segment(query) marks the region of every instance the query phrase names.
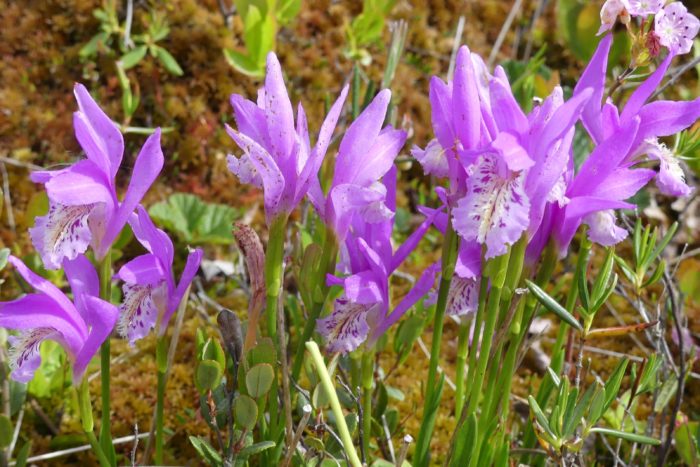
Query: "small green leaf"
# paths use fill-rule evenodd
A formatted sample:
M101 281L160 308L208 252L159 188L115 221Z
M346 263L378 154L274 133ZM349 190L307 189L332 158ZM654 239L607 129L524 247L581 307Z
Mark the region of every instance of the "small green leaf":
M603 435L607 435L626 440L637 443L644 444L655 445L659 445L662 443L657 439L645 436L607 428L595 427L590 430L590 433L598 433Z
M247 56L239 52L228 49L224 49L223 51L226 61L236 70L243 74L256 78L262 78L264 75L264 68L259 66Z
M659 244L654 249L649 256L647 263L643 266L648 266L648 263L652 261L660 255L661 251L666 247L673 237L678 228L678 222L674 222L669 228L667 232L664 236Z
M143 58L147 52L148 47L143 45L135 48L122 56L120 60L122 66L125 71L137 65Z
M254 427L258 416L258 410L256 402L249 396L241 394L236 397L233 404L234 423L241 428L250 430Z
M547 418L539 406L534 397L528 395L528 400L531 411L535 418L535 419L548 436L552 438L553 440L557 438L552 429Z
M201 438L193 436L189 436L189 440L201 458L205 460L210 463L210 465L218 466L222 464L222 459L219 453L205 440Z
M218 362L211 360L201 360L197 366L195 381L196 386L200 393L204 394L205 393L219 385L220 382L223 375L223 368Z
M26 467L31 447L31 441L30 441L23 444L19 450L17 455L15 459L15 467Z
M604 388L605 394L605 401L602 412L604 412L610 407L617 396L628 364L628 358L623 358L616 367L606 383Z
M270 364L262 363L254 366L249 369L246 374L246 387L250 396L254 398L258 398L266 394L271 389L275 376L273 368Z
M272 441L264 441L257 443L253 444L244 448L237 454L239 458L246 459L254 455L275 447L276 443Z
M660 390L654 405L654 412L661 413L663 410L669 403L671 399L675 394L677 390L678 386L678 380L675 378L670 378L665 381Z
M180 66L175 59L167 50L162 47L157 46L153 46L155 49L156 56L160 62L169 73L176 76L182 76L184 73Z
M95 55L98 52L99 48L105 44L109 37L109 34L105 32L100 32L93 36L88 43L87 43L81 48L79 52L79 56L81 59L85 59Z
M13 426L11 421L8 417L4 415L0 415L0 450L5 448L9 446L12 440L13 434Z
M526 283L529 289L541 304L550 311L559 317L560 319L579 331L583 330L581 325L569 312L537 285L526 279Z
M253 347L247 352L247 361L249 366L253 366L262 363L266 363L274 367L277 363L276 349L270 338L263 338Z

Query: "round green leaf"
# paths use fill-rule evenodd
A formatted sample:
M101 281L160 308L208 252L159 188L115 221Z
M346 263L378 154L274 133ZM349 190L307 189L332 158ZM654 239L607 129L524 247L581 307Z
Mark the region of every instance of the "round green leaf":
M244 395L238 395L234 401L233 411L235 424L242 428L249 429L253 428L257 420L258 410L256 402L251 397Z
M256 398L263 396L270 390L275 376L272 366L266 363L262 363L254 366L247 371L246 376L246 387L250 396Z
M216 387L220 383L223 373L223 368L216 361L210 360L202 360L197 366L195 382L198 390L202 394Z

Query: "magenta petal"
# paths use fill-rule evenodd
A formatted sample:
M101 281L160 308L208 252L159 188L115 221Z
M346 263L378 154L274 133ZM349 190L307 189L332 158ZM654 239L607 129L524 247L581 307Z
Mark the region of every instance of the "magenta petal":
M639 114L640 110L652 94L658 87L662 80L673 58L673 54L669 54L653 73L635 90L626 103L621 115L621 121L624 122Z
M496 78L490 81L489 92L493 116L498 126L498 129L502 131L512 131L518 134L526 134L529 127L527 119L514 97L509 85Z
M533 166L535 162L530 157L527 152L520 144L516 136L508 132L500 132L495 140L492 142L491 147L500 155L502 160L511 171L521 171Z
M381 285L377 282L377 276L374 271L366 270L343 279L343 286L345 295L352 301L361 304L370 304L382 302L384 298Z
M362 186L367 186L380 179L393 167L394 161L405 142L406 138L406 133L402 130L397 130L390 127L385 127L375 140L369 150L366 150L362 156L356 158L349 174L345 173L343 179L348 183L356 184Z
M588 237L591 241L599 244L603 246L611 246L616 244L625 239L629 233L625 230L615 225L615 215L613 210L606 210L604 211L597 211L588 215L583 218L583 222L589 226Z
M51 329L63 335L63 344L70 353L74 355L80 348L87 334L87 329L83 321L79 317L81 326L78 327L72 323L73 316L59 305L49 296L45 294L28 294L21 298L8 302L0 302L0 326L11 330L24 331L35 329Z
M69 169L61 171L46 182L45 186L49 199L57 203L68 206L75 206L99 203L104 203L110 207L116 203L116 194L103 173L91 160L82 160L72 165Z
M656 175L655 171L647 169L636 169L618 168L606 178L600 182L596 188L590 192L591 196L602 198L624 200L633 196Z
M270 146L264 110L259 107L253 102L247 100L239 95L235 94L230 96L230 101L233 108L237 127L240 132L245 134L269 150Z
M132 176L123 201L114 215L108 223L104 237L96 253L98 258L102 258L119 234L133 212L157 177L163 167L164 159L160 143L161 130L157 128L153 134L147 139L136 158Z
M74 296L85 295L100 296L100 287L98 275L92 263L84 255L80 255L72 260L67 260L63 262L63 266L66 277L69 283Z
M73 384L78 385L89 363L96 353L104 341L108 339L118 319L119 311L117 307L94 296L83 296L83 303L88 321L91 325L91 329L89 335L79 353L76 355L73 367Z
M574 95L578 95L588 88L594 89L591 97L587 102L582 111L582 120L586 129L591 136L595 143L600 143L603 139L603 127L600 120L600 110L604 93L609 52L612 44L613 35L606 35L599 43L595 52L578 81L574 90Z
M327 209L326 215L333 215L327 221L332 225L339 241L344 240L348 230L352 216L357 212L368 220L377 221L382 221L381 215L386 218L392 214L384 204L386 196L386 190L380 182L370 187L363 187L351 184L345 184L333 187L329 193L328 202L332 212Z
M18 258L14 256L10 256L8 260L15 268L20 275L26 280L28 284L36 290L50 297L63 311L66 317L65 319L81 332L85 333L86 329L83 321L81 317L73 304L64 293L53 284L32 271Z
M203 256L203 251L198 248L189 253L187 260L179 281L175 290L168 302L167 309L163 318L160 333L164 332L166 326L170 318L180 305L186 294L200 266Z
M341 141L338 152L332 186L353 182L354 177L364 168L357 163L368 155L368 149L374 145L380 133L386 114L387 109L392 93L386 89L379 93L350 126Z
M167 271L163 270L163 265L157 256L149 253L136 257L121 267L115 277L129 284L134 285L138 284L143 285L153 285L167 279Z
M461 46L457 54L453 84L452 107L456 136L461 142L465 149L473 149L478 146L480 139L480 130L481 120L479 94L473 65L470 52L466 46Z
M303 196L309 192L310 198L316 208L323 204L322 198L319 194L320 187L317 176L322 164L342 110L348 91L348 85L343 87L340 95L332 106L321 127L316 144L310 154L310 156L303 167L298 178L296 191L295 206L300 201ZM322 212L318 213L323 217Z
M390 314L380 321L378 325L372 333L370 340L370 345L383 335L386 330L394 324L423 297L427 294L434 285L437 274L440 272L440 263L438 262L425 269L413 287L405 297L401 300Z
M554 113L542 130L540 134L536 135L536 141L533 156L536 160L544 156L556 141L560 139L572 129L581 114L581 112L593 93L593 89L584 89L560 106Z
M452 97L452 92L449 86L443 82L440 78L433 76L430 81L429 90L429 98L431 106L431 120L434 133L440 144L445 150L452 151L455 145L457 138L453 128Z
M638 134L632 147L633 151L646 139L652 137L660 137L673 135L680 131L692 126L700 117L700 97L692 101L683 101L679 102L669 101L655 101L644 106L639 112L640 122Z
M113 180L120 166L123 155L124 147L123 137L118 127L102 110L92 98L86 88L81 84L75 84L74 93L78 103L80 111L76 115L74 121L76 132L76 136L87 155L92 160L101 168L106 169L104 173Z
M388 272L390 274L398 268L412 251L415 250L419 243L425 235L433 223L440 211L433 210L419 226L410 235L396 251L392 257Z
M292 152L295 138L293 109L285 85L280 64L274 52L269 52L267 58L265 85L265 112L271 152L278 162L282 171L286 173L284 168Z
M270 218L284 209L288 209L290 206L281 206L280 202L286 186L286 182L280 168L270 154L256 142L244 134L237 132L229 127L226 127L227 131L249 158L250 162L254 167L261 178L264 188L264 195L266 215Z
M609 138L597 146L581 167L572 184L568 194L570 196L577 196L589 194L601 181L606 179L621 163L632 148L632 142L637 134L637 130L639 126L639 118L635 118L624 125L620 132Z
M156 227L152 220L143 206L138 205L136 214L133 214L130 220L130 225L134 234L137 239L147 250L155 255L160 261L165 268L173 266L174 252L173 244L168 235L162 230Z
M481 275L481 264L482 248L480 244L474 241L461 241L459 247L458 256L455 270L455 274L460 277L466 279L470 279Z
M340 298L335 301L334 309L329 316L318 320L316 324L317 330L327 343L327 350L331 352L349 353L359 347L366 339L369 333L369 326L367 322L367 318L370 311L371 305L365 305L354 303L346 298Z

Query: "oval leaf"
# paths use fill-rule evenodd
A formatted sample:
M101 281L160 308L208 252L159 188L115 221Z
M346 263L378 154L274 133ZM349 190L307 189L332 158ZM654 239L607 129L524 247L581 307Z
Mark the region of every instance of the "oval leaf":
M257 404L251 397L244 395L238 395L234 401L233 411L234 415L234 420L237 426L246 429L251 429L254 427L257 420L258 412Z
M266 363L262 363L254 366L246 373L246 387L250 396L254 398L258 398L266 394L271 388L275 376L272 366Z

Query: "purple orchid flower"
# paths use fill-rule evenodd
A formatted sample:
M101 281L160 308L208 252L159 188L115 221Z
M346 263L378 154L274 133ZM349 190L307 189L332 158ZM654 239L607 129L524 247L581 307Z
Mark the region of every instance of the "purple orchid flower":
M75 135L88 158L61 170L32 172L31 177L33 181L44 184L49 198L49 211L47 215L36 218L36 226L30 229L31 238L47 269L59 269L64 259L74 259L91 245L98 259L103 258L125 225L129 217L159 173L163 165L163 156L160 145L160 128L147 139L135 161L133 174L123 200L119 201L116 190L115 178L122 160L124 148L123 138L119 128L100 108L83 85L76 84L74 91L80 109L74 113Z
M0 303L0 327L19 331L19 336L10 336L10 366L12 370L11 376L14 380L25 383L32 379L41 362L39 347L44 340L54 340L64 348L73 365L73 383L78 384L82 378L89 363L104 341L108 338L117 320L118 309L109 303L99 299L99 283L97 273L88 259L82 255L77 255L74 259L64 261L63 266L73 294L72 301L52 283L34 273L18 258L10 256L9 261L17 271L36 291L13 301Z
M333 310L328 316L317 321L317 330L327 342L327 347L330 352L351 352L365 342L371 346L391 326L395 323L422 297L430 290L434 283L436 274L439 270L439 264L427 268L407 295L389 313L389 277L416 247L429 228L432 222L430 218L426 219L394 253L391 243L391 234L393 226L393 218L373 223L367 222L359 215L353 218L351 230L344 243L345 249L341 263L350 275L344 277L328 276L328 285L343 286L343 294L335 301ZM396 169L392 168L384 179L385 187L387 191L387 209L395 210Z
M143 206L138 206L137 211L129 221L137 240L150 252L134 259L124 265L115 277L123 281L124 297L117 329L133 345L135 341L146 336L156 323L160 323L159 335L165 332L169 320L180 304L201 263L203 252L199 248L189 253L180 281L176 284L173 269L174 250L172 242L165 232L155 226Z
M235 94L231 96L238 132L226 125L226 130L245 154L239 158L228 155L228 168L244 183L251 184L263 189L266 215L268 222L280 215L288 216L306 194L322 163L348 92L347 85L343 88L339 97L331 108L320 129L316 145L311 150L306 115L300 102L298 108L295 128L293 109L285 86L279 61L274 53L270 52L267 57L267 69L264 88L259 91L257 104Z
M378 223L393 217L393 211L386 206L387 187L379 181L393 166L394 161L406 139L406 133L389 126L382 128L391 95L390 90L386 89L379 93L351 125L340 142L332 183L327 196L324 196L318 177L313 177L309 191L309 198L319 215L334 233L339 243L344 241L354 216L359 214L367 223Z
M457 56L454 80L446 84L434 76L430 90L434 129L437 140L430 143L424 152L414 147L413 155L427 164L426 171L438 175L448 173L450 177L450 201L455 231L466 241L487 245L486 259L501 255L526 232L531 236L536 232L542 219L546 203L550 201L561 201L564 191L562 178L567 165L575 125L592 91L583 92L565 103L560 87L528 116L517 105L503 68L497 67L492 77L481 61L465 47L461 47Z

